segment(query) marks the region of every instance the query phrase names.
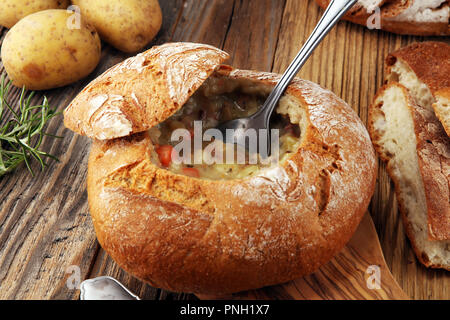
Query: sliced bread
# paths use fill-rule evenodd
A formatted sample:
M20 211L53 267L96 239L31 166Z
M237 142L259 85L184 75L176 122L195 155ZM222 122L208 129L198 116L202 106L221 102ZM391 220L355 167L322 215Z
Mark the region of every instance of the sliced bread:
M383 160L387 162L387 169L394 182L403 222L409 239L419 261L428 267L450 269L450 241L430 239L431 235L435 238L444 238L448 236L450 220L449 202L450 152L450 141L443 131L442 127L432 112L416 104L405 87L397 83L391 83L381 88L370 108L369 119L369 130L376 149ZM437 220L441 225L436 224Z
M387 82L398 82L406 87L419 105L429 110L433 110L443 125L448 136L450 136L450 45L443 42L424 42L420 43L415 43L392 53L386 58L387 76Z
M375 15L380 14L372 20L379 20L381 29L391 32L400 34L445 36L450 34L449 19L450 17L449 0L359 0L352 10L343 18L355 23L367 26L371 23L372 19ZM315 0L322 8L326 8L331 0Z

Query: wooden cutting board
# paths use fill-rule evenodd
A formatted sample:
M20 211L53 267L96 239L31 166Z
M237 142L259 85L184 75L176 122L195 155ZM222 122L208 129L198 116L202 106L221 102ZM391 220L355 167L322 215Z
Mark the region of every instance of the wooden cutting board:
M240 293L226 296L218 296L196 295L201 299L261 299L328 300L357 299L374 300L409 299L394 279L385 261L375 228L370 215L366 214L356 232L348 244L339 254L313 274L284 284ZM378 287L375 279L378 275L379 280Z

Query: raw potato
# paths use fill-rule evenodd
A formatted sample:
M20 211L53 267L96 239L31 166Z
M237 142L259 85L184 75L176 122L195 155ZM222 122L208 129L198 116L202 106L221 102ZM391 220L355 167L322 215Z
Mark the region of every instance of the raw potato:
M66 9L70 4L70 0L32 0L34 1L26 0L0 0L0 25L8 28L12 28L17 22L26 16L33 13L49 9Z
M7 34L4 40L1 52L2 61L7 72L14 85L20 87L24 86L28 89L35 90L44 90L63 86L82 79L94 70L100 60L101 52L101 41L95 29L81 19L80 29L69 29L66 22L73 14L65 10L53 9L32 14L19 21Z
M137 52L144 48L156 35L161 28L162 20L162 14L161 9L157 0L75 0L71 3L80 7L82 15L88 18L99 33L102 39L121 51L128 52Z

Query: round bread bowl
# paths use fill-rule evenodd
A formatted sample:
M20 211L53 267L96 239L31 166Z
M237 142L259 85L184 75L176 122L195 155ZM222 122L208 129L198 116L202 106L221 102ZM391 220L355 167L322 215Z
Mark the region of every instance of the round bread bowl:
M428 1L429 6L426 10L414 9L414 2L410 0L370 0L368 1L358 1L354 6L343 18L344 19L357 24L368 27L372 24L380 23L380 29L390 32L403 35L430 36L450 36L450 31L448 20L448 15L449 3L444 1L439 6L435 6L437 1ZM329 0L316 0L319 6L326 10L331 1ZM445 17L427 17L427 14L434 12L441 12L444 16L447 9L446 20ZM361 2L364 2L371 7L379 9L379 15L363 6ZM425 1L421 0L413 0L418 2ZM372 28L377 26L373 25Z
M311 82L297 79L290 85L277 111L288 116L291 122L301 127L300 146L286 160L251 177L233 180L208 180L179 175L155 165L151 160L152 142L146 130L173 114L209 76L240 82L247 88L269 92L279 79L277 74L238 70L219 65L228 56L218 49L213 54L211 47L191 44L168 44L151 50L141 55L141 64L146 68L139 70L116 66L89 85L65 111L65 125L77 132L94 138L89 160L88 181L89 206L99 243L124 270L154 286L173 291L212 294L230 293L282 283L313 272L339 252L352 236L367 208L374 190L377 168L375 155L368 133L356 114L347 104L330 92ZM100 95L105 95L101 108L91 101ZM180 76L175 82L173 73L190 75L188 83ZM156 91L148 79L155 81L155 75L159 75ZM167 67L169 60L177 61L177 67ZM105 122L97 119L111 119L104 132ZM160 54L170 52L174 48L177 56ZM188 92L182 99L176 92ZM110 103L112 95L122 97ZM128 106L136 99L138 107ZM115 130L114 123L119 123L119 129ZM193 66L199 70L188 70Z

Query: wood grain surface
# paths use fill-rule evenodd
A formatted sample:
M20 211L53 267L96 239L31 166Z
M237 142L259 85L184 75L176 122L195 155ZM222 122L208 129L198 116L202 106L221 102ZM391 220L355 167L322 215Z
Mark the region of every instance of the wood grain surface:
M169 293L144 284L125 273L107 256L97 243L88 211L86 188L87 159L90 146L89 139L76 135L64 128L61 117L52 120L48 128L51 133L64 136L63 139L46 138L41 148L58 156L61 162L52 162L46 171L38 173L38 166L35 162L36 177L31 177L22 165L12 174L0 178L0 299L77 299L80 291L66 286L79 274L81 280L101 275L112 275L144 299L196 299L193 295ZM164 16L163 27L158 36L149 46L171 41L189 41L207 43L224 49L232 55L231 64L236 67L268 71L281 72L286 68L316 24L322 13L312 0L160 0ZM340 96L352 106L366 124L368 105L383 80L383 59L389 52L412 42L431 38L400 36L378 31L369 31L362 27L341 21L319 47L300 73L300 77L316 82ZM427 270L418 263L406 238L399 214L392 183L387 175L384 165L380 163L377 188L369 209L377 230L386 261L395 278L409 297L416 299L450 299L450 274L440 270ZM88 78L66 87L39 93L33 99L38 102L45 94L52 105L62 111L74 97L87 83L113 65L125 59L126 55L104 44L101 63ZM19 90L14 88L9 98L12 103L18 100ZM0 44L8 30L0 27ZM433 38L448 42L448 38ZM0 60L0 72L5 73Z

